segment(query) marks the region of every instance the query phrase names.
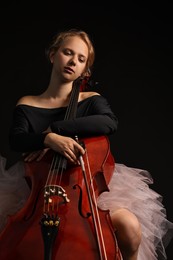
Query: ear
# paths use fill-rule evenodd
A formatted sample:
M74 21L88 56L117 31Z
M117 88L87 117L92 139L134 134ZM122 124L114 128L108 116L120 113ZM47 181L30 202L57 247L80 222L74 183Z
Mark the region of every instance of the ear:
M49 59L52 64L53 64L54 60L54 56L55 52L53 51L51 51L49 55Z

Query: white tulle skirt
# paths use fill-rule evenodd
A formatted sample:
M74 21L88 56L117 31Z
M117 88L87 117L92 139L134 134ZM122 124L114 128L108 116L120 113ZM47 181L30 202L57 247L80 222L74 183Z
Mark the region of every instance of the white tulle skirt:
M30 193L30 190L24 178L24 166L22 162L20 161L7 170L5 170L6 160L4 157L0 156L0 232L1 232L5 225L7 221L8 216L11 215L15 214L17 211L23 207Z
M162 203L162 196L152 190L149 186L153 181L151 175L146 171L139 169L128 167L124 165L116 163L114 173L110 183L109 184L110 191L101 194L98 199L98 204L101 209L109 209L111 215L116 209L123 208L127 208L137 216L142 227L142 241L139 250L139 260L156 260L167 259L165 249L173 236L173 223L167 220L166 211ZM7 221L9 215L13 215L20 209L23 207L30 193L30 191L24 177L24 164L20 161L7 170L5 170L6 159L0 156L0 231L2 231Z
M100 208L105 209L109 209L111 214L117 209L121 208L125 208L129 210L135 214L141 224L142 230L142 239L139 250L138 260L158 260L167 259L165 249L168 244L173 236L173 223L167 220L166 215L166 210L162 203L162 196L150 188L149 185L153 183L153 180L151 176L147 171L135 168L128 167L122 164L116 164L114 173L109 185L110 192L105 192L100 195L98 199L98 204Z

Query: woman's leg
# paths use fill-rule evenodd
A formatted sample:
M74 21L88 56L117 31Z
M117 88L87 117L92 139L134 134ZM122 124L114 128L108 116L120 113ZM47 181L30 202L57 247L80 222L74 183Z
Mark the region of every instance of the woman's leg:
M137 260L138 249L141 241L141 229L140 224L136 216L132 213L126 209L118 209L112 214L111 215L112 222L115 229L116 236L121 253L123 257L123 260Z

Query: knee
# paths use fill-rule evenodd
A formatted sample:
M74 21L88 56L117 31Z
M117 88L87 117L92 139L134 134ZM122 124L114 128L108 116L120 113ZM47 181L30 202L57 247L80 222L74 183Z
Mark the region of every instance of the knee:
M139 222L136 216L132 213L126 209L119 209L111 216L113 225L114 226L117 239L120 246L122 248L126 250L126 252L133 253L137 251L139 247L141 240L141 227Z

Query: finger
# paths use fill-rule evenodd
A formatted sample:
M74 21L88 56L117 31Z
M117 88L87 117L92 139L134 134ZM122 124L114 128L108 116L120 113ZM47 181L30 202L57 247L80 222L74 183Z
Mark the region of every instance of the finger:
M43 153L39 155L36 159L36 161L39 161L37 162L41 161L41 160L45 154L46 153Z
M47 150L43 150L38 156L36 160L39 161L42 159L47 152Z
M77 158L75 154L69 149L69 150L64 152L64 156L71 162L75 164L77 164Z
M40 153L40 151L35 152L31 153L25 157L24 161L26 162L30 162L36 159Z
M84 149L81 145L78 144L74 147L76 156L79 157L80 155L84 155L85 154L85 150Z
M30 160L31 156L31 154L30 154L26 156L25 155L24 161L27 162Z

